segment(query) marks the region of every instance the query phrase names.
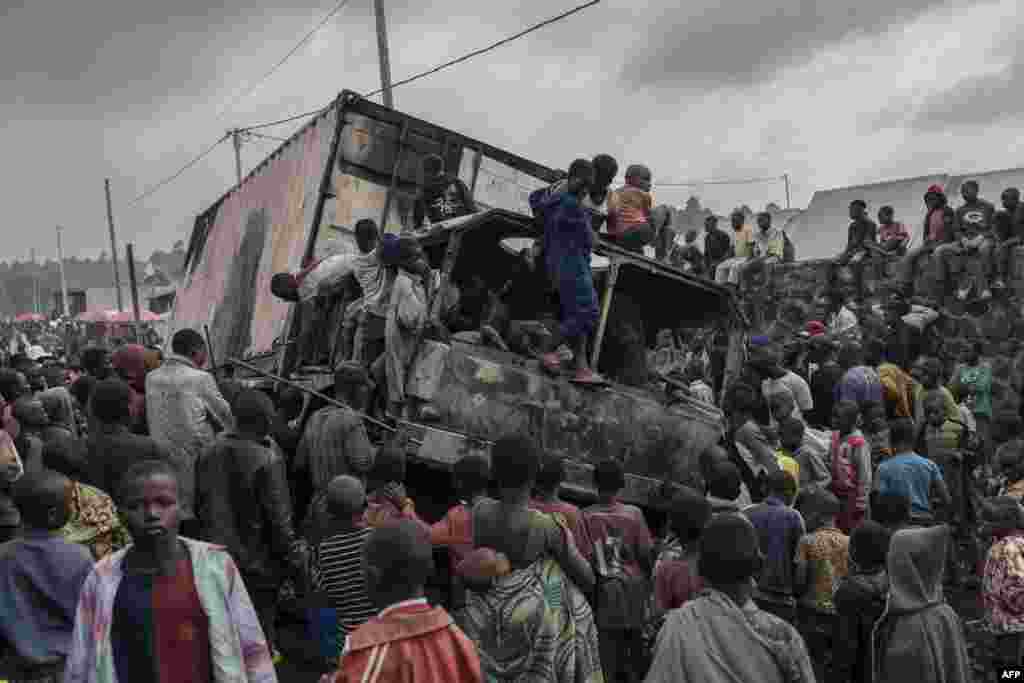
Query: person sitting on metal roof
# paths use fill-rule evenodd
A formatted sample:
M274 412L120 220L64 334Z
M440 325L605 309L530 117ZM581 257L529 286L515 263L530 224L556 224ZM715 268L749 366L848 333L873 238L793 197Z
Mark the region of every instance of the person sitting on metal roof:
M431 225L444 221L475 213L477 209L470 192L465 183L457 177L446 173L444 161L439 155L431 154L424 158L423 165L424 183L414 207L413 230L422 229L425 218L429 218Z

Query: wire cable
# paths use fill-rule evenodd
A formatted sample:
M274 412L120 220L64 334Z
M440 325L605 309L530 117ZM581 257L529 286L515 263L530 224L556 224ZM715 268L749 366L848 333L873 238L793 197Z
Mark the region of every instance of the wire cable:
M533 25L513 35L481 48L399 81L392 84L391 89L403 86L439 72L503 46L527 35L571 16L600 3L602 0L590 0L556 16ZM321 108L279 120L250 126L240 129L246 132L284 124L319 114L327 109L331 105L327 105ZM367 98L383 93L383 88L361 95Z
M157 183L133 199L128 206L134 206L164 187L175 181L179 177L198 163L212 152L217 147L230 137L230 133L223 136L203 150L200 154L195 157L173 174Z
M500 40L488 46L471 52L430 69L392 84L392 89L411 83L496 49L547 26L555 23L600 3L602 0L591 0L556 16L533 25L513 35ZM366 94L362 97L370 98L381 93L385 90L382 88Z
M728 180L685 181L681 182L672 181L670 182L653 182L654 187L692 187L714 185L731 185L754 184L773 182L777 182L786 178L781 174L780 176L773 176Z
M222 118L225 113L239 101L249 95L270 77L305 45L313 36L348 4L351 0L340 0L320 21L317 25L308 32L268 71L259 79L239 94L233 97L221 110L217 115L218 120Z

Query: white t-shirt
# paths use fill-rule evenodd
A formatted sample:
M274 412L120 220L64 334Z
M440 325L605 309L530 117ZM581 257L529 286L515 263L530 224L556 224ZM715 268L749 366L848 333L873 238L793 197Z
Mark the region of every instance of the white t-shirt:
M304 277L299 287L299 297L301 301L306 301L316 296L321 289L327 289L337 286L348 274L353 274L363 290L364 297L375 293L378 288L375 284L381 272L376 249L366 254L337 254L324 259Z
M793 416L803 420L803 413L813 409L813 400L808 383L802 377L790 371L776 379L767 379L763 381L762 386L763 394L766 400L770 401L772 395L780 393L787 393L792 396L795 408ZM774 414L771 423L775 424Z

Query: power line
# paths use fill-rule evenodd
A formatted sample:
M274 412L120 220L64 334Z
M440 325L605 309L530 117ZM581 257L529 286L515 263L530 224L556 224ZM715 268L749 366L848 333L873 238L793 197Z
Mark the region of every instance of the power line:
M518 33L498 41L486 47L471 52L433 68L392 84L391 89L411 83L498 48L547 26L555 23L595 5L599 4L600 0L591 0L587 2L551 18L529 27ZM364 95L367 99L383 92L383 88Z
M217 115L217 119L221 118L230 108L240 100L245 98L270 77L305 45L322 27L348 4L351 0L340 0L321 20L317 25L303 36L274 66L259 79L242 92L231 99Z
M584 3L558 15L533 25L513 35L500 40L485 47L478 49L392 84L391 89L408 84L439 72L505 45L511 42L598 4L602 0L590 0ZM284 124L315 115L325 111L330 105L280 120L255 125L240 129L244 131L250 131ZM361 96L367 98L383 93L382 88Z
M288 141L287 139L275 136L268 135L250 131L246 131L242 133L248 137L251 137L284 143Z
M656 187L691 187L715 185L731 185L758 184L772 182L777 182L785 179L784 175L778 176L771 176L729 180L721 180L657 182L652 184Z
M133 206L137 204L172 182L207 156L218 146L230 137L230 134L226 134L206 148L198 155L191 160L172 175L159 182L145 191L130 202L129 206Z

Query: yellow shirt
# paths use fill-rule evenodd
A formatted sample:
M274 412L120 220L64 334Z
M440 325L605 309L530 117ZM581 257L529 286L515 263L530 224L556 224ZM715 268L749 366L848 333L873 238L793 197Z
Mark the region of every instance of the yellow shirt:
M749 258L753 256L753 246L754 240L752 227L748 225L744 225L742 229L738 232L734 231L733 237L734 237L735 256L738 258Z

